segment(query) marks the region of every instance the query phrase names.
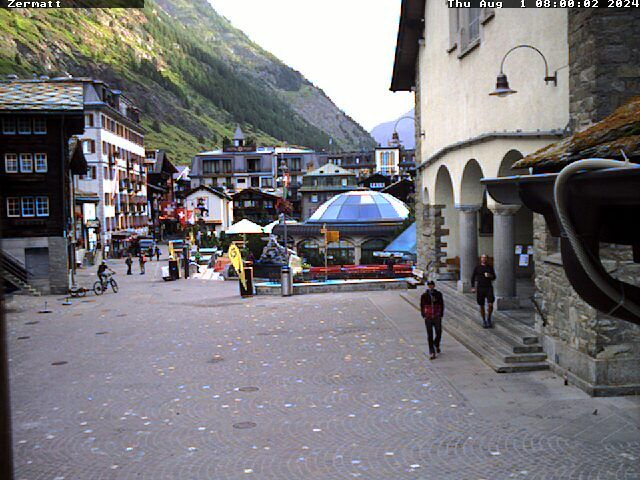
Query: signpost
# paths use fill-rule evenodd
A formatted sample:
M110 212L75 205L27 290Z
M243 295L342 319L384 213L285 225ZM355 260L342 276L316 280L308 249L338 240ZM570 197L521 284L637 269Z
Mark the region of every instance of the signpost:
M324 236L325 242L324 241L325 251L325 256L324 254L325 262L325 281L329 280L328 279L328 244L331 243L340 241L340 235L338 231L327 230L326 225L327 224L323 224L323 229L322 227L321 232Z

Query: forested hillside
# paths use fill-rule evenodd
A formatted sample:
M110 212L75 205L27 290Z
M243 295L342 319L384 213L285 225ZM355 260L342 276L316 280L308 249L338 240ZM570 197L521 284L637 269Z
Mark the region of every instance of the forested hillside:
M302 76L250 41L246 36L213 10L206 1L161 0L157 3L147 0L145 9L135 10L0 10L0 74L16 73L22 77L34 74L88 76L101 78L120 89L140 106L147 131L147 144L151 147L168 149L176 162L187 162L195 152L221 145L223 137L231 135L238 122L248 134L265 144L282 141L318 149L327 148L331 136L341 148L357 148L371 145L373 140L363 129L340 111L325 95Z

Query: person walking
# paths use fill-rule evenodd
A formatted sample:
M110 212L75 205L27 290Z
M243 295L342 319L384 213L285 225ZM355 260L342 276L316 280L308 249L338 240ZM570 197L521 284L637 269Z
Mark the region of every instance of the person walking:
M140 273L142 275L146 274L145 273L145 266L146 260L145 256L143 252L141 252L139 257Z
M480 259L480 265L476 266L473 272L471 279L472 292L476 293L477 301L480 311L483 324L483 328L493 328L492 319L493 307L495 300L492 282L497 278L494 270L492 266L488 264L488 256L483 254ZM485 313L485 302L487 305L487 310Z
M435 359L441 351L440 347L442 331L442 319L445 309L443 296L441 292L435 289L435 282L431 280L427 282L427 290L422 294L420 302L421 306L421 311L427 331L428 341L428 346L431 360Z
M395 264L395 260L391 255L387 260L386 264L387 268L387 274L389 278L393 278L395 277L394 268Z
M128 275L132 275L132 266L133 262L131 253L129 253L125 261L125 263L127 266L127 270L126 274Z
M156 246L155 249L155 253L157 261L160 261L161 252L158 246Z

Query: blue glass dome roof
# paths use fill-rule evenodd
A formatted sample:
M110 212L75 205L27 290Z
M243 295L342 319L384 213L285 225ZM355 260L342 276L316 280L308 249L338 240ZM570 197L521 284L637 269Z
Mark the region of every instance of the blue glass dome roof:
M409 211L405 204L391 195L374 191L351 191L333 197L319 207L307 222L312 223L362 223L385 222L401 222L407 218Z

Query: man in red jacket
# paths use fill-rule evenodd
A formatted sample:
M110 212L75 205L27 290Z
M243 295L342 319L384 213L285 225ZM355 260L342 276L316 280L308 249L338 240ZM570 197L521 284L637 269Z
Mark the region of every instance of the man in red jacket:
M427 290L421 295L421 312L424 319L427 331L429 351L431 360L436 359L436 354L440 354L440 345L442 329L442 318L444 314L444 302L442 293L435 289L435 282L431 280L427 282ZM435 331L435 340L434 337L434 329Z

